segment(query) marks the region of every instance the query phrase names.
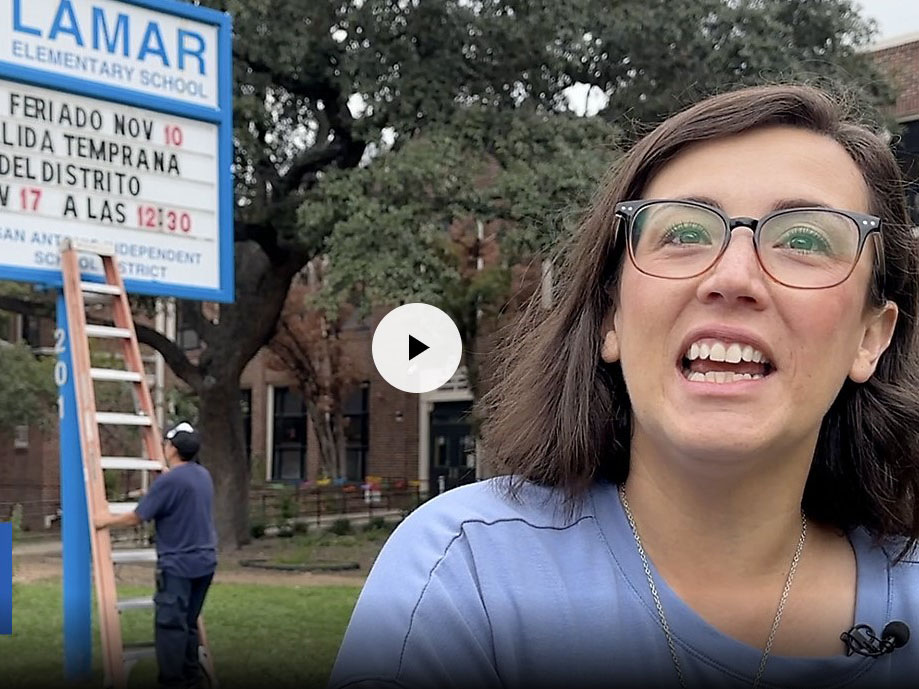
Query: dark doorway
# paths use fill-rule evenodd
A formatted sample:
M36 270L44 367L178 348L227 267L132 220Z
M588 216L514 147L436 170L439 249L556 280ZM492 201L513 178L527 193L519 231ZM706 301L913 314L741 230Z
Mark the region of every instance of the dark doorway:
M430 419L430 488L434 495L457 486L474 482L476 477L475 439L469 419L472 401L435 403Z

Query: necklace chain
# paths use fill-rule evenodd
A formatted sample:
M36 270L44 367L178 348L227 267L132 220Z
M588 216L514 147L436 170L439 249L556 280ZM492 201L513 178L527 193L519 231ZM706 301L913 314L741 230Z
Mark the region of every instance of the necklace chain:
M673 664L681 687L687 689L676 651L672 635L650 568L627 498L624 486L619 485L619 495L631 529L658 615L661 628L665 635ZM756 689L765 671L766 664L771 651L798 564L802 554L806 538L807 523L806 516L802 510L801 519L801 532L797 546L790 565L788 573L775 615L752 686Z

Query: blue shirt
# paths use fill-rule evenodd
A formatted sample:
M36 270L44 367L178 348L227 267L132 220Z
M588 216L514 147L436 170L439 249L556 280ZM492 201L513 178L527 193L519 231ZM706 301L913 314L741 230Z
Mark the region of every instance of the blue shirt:
M529 485L515 502L502 494L500 478L448 491L417 509L399 526L381 551L356 605L331 677L331 687L398 687L402 689L535 689L543 687L677 687L677 678L643 567L615 486L597 482L581 510L567 517L557 490ZM900 619L912 627L913 641L879 659L840 655L822 657L770 656L760 685L763 689L779 687L869 689L919 687L919 561L892 563L892 552L874 546L866 533L857 529L850 536L857 562L856 621L870 625L879 634L887 622ZM670 628L687 687L751 687L763 651L731 638L713 627L681 600L653 568L652 572Z
M214 487L209 471L196 462L188 462L177 466L162 474L153 482L149 491L140 501L135 512L144 521L155 520L156 547L159 567L165 572L184 577L193 578L207 575L215 572L217 560L216 553L217 539L212 514Z

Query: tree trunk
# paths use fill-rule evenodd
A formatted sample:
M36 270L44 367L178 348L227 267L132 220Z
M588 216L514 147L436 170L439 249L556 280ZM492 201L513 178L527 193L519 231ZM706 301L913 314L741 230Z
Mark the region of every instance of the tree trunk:
M201 463L211 472L215 485L215 500L214 511L219 543L222 549L234 548L248 543L251 537L248 520L250 469L246 454L238 378L226 378L221 384L202 391L200 395L200 414L198 428L202 440Z
M344 417L341 411L341 407L339 405L331 416L332 428L336 443L336 451L335 458L337 470L337 476L347 478L346 454L346 443L344 429Z
M313 425L320 451L320 474L327 478L337 478L340 474L340 465L338 461L338 450L336 442L336 438L331 425L331 416L322 411L310 395L310 391L306 390L304 394L308 413Z
M237 547L249 542L249 495L250 459L246 454L240 402L241 391L239 381L243 368L272 337L292 279L306 261L304 257L290 255L286 264L271 264L264 253L252 243L238 242L236 246L236 291L234 304L221 304L218 323L203 322L199 324L205 336L206 345L197 367L200 378L194 387L199 399L200 417L199 422L203 446L202 455L215 480L215 509L219 539L223 548Z

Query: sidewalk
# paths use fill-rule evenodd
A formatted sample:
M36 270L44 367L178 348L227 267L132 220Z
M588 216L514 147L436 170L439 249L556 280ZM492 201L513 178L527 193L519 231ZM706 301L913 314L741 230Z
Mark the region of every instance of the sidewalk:
M55 539L36 538L13 543L12 551L13 555L60 555L62 551L62 545L60 539Z

